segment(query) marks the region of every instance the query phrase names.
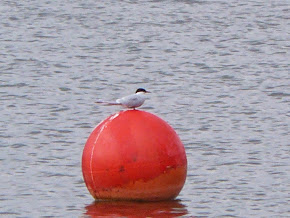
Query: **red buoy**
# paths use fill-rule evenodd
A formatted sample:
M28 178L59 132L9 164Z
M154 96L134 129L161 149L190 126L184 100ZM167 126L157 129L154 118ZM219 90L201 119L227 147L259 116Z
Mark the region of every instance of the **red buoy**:
M89 137L83 150L82 163L82 169L85 183L92 196L96 199L127 200L138 200L151 201L173 199L179 194L185 182L187 170L187 161L184 147L177 134L170 125L158 117L148 112L136 110L126 110L110 116L99 124L93 131Z

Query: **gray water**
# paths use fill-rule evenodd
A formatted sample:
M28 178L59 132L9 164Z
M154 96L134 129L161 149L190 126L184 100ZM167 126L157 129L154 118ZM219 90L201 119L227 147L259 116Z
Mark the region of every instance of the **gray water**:
M30 0L17 1L3 0L0 4L0 149L0 217L88 217L92 214L113 217L171 216L198 217L286 217L290 215L289 141L289 105L290 87L289 72L290 8L289 1L283 0L272 1L264 0L240 1L236 0L198 1L183 0L97 1L66 0L62 1ZM178 133L186 149L188 161L188 174L186 183L176 201L159 204L113 203L94 203L84 184L81 171L81 155L86 140L93 129L101 120L119 111L120 107L105 107L94 104L95 99L111 100L132 93L140 86L151 91L150 98L141 109L157 115L168 122Z

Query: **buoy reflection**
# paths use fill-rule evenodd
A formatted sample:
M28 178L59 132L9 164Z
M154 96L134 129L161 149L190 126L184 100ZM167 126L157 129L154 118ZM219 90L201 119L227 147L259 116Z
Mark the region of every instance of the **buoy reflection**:
M132 218L137 217L135 218L146 217L179 217L188 214L185 204L184 206L180 201L176 200L171 201L151 202L141 202L119 201L97 201L85 207L86 210L85 215L92 217L97 217L101 216L106 217L128 217Z

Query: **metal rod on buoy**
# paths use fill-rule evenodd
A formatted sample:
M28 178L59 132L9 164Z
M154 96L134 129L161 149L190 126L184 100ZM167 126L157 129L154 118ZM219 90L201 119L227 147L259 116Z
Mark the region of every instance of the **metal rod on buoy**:
M99 124L93 131L86 142L83 152L82 161L82 170L85 183L91 195L98 200L132 200L153 201L174 199L182 189L186 179L187 169L187 161L184 147L180 139L172 127L166 122L160 118L148 112L137 110L126 110L110 116Z

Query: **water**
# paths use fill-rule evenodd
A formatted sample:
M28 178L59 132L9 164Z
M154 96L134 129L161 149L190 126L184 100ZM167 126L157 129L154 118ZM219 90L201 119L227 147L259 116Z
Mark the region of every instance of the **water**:
M231 217L285 217L289 215L290 194L289 161L289 68L289 2L283 0L271 1L258 0L248 1L181 1L84 1L68 0L64 1L34 0L13 1L5 0L0 2L0 106L1 110L0 139L1 152L0 157L1 176L0 189L0 215L14 217L61 217L120 216L131 217L132 213L138 216ZM102 107L92 103L99 98L110 100L132 93L137 87L143 87L153 92L150 100L141 108L161 117L174 127L185 145L188 159L188 176L184 188L178 197L178 201L154 204L114 203L94 203L83 182L81 170L81 156L83 147L93 127L109 115L118 111L119 107Z

